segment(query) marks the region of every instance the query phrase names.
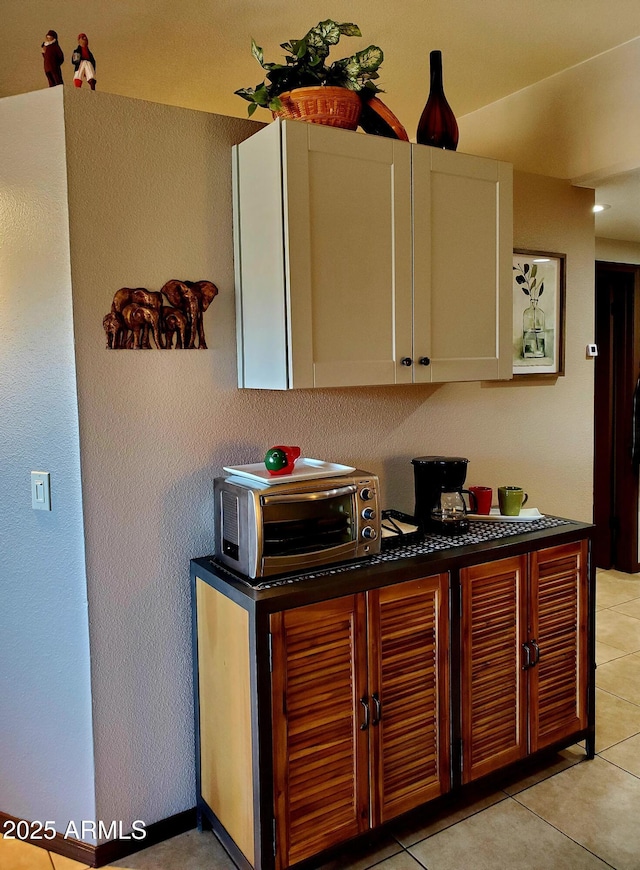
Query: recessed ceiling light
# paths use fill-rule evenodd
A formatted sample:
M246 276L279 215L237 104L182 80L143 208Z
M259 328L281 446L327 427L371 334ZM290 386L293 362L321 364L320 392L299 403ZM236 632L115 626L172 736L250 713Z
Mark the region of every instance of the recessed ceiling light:
M597 204L593 206L593 211L594 213L598 213L608 209L612 207L608 204Z

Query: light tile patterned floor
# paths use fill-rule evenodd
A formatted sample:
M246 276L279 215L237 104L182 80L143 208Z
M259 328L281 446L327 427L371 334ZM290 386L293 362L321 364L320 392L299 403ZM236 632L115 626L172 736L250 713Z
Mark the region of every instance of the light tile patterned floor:
M593 870L604 867L616 870L640 870L640 636L640 575L626 575L618 571L598 571L597 588L596 759L582 764L584 752L577 746L560 753L552 763L498 789L487 789L449 812L424 811L424 819L411 827L401 824L375 846L363 847L357 859L339 857L324 866L323 870L430 870L459 870L468 866L480 870ZM234 870L233 864L210 832L191 831L110 865L131 870ZM85 866L21 842L0 839L0 869L5 870L82 870Z

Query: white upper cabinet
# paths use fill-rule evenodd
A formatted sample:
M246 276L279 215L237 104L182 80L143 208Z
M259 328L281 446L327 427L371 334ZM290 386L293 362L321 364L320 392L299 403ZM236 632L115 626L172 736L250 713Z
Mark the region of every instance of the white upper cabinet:
M412 148L413 217L413 275L415 382L432 382L508 379L512 377L512 265L513 243L512 218L512 164L414 144ZM431 361L427 367L419 363L425 356Z
M511 371L511 166L395 140L301 122L275 121L234 149L234 207L239 383L240 387L280 389L509 378Z

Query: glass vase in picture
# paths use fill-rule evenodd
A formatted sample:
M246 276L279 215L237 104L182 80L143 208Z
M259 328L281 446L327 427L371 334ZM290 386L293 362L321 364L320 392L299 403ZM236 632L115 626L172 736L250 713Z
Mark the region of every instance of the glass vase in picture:
M523 358L527 359L534 358L545 358L545 353L546 334L545 331L545 316L544 312L540 307L537 299L531 299L529 306L523 311Z

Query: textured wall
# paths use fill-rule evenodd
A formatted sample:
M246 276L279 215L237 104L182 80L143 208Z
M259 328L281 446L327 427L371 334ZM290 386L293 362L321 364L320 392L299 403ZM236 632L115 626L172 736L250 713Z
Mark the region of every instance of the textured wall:
M477 384L271 393L236 389L230 146L257 129L252 122L65 88L68 145L71 252L89 598L98 818L155 821L194 804L190 615L188 559L212 551L212 480L222 466L259 460L270 443L299 443L305 455L357 465L381 474L384 507L413 509L412 457L432 452L469 457L469 483L522 483L540 510L591 519L592 413L592 366L583 353L593 331L593 221L589 209L591 192L554 180L516 174L515 245L565 252L568 256L567 376L554 383ZM156 290L171 277L214 280L221 290L205 316L208 351L106 351L101 321L117 288L140 285Z
M65 98L68 138L71 256L77 356L91 639L98 818L151 823L194 805L189 559L212 550L212 479L216 468L235 453L234 442L252 429L235 386L233 271L231 224L231 144L256 129L256 124L112 96L68 89ZM221 291L204 317L209 351L106 351L102 320L117 289L126 286L156 290L171 278L212 279Z
M62 88L0 100L0 459L0 811L28 819L53 820L63 833L68 822L94 818L94 794L87 601L82 520L82 502L72 316ZM51 472L52 512L31 510L30 470Z

